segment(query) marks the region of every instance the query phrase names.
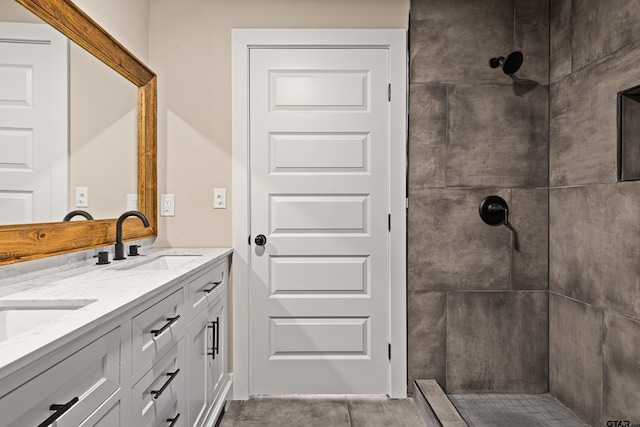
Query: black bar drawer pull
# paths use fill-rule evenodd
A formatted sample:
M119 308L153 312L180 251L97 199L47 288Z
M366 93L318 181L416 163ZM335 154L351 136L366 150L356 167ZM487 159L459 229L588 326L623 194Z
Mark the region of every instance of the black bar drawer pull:
M167 427L174 427L178 420L180 416L180 413L179 413L173 418L167 418L166 421L172 423Z
M215 322L216 328L215 347L215 353L218 354L219 354L219 347L220 327L220 322L219 317L217 317Z
M151 392L150 393L154 395L154 399L156 399L163 393L180 371L180 369L178 369L174 372L165 374L170 377L169 378L163 385L159 390L151 390Z
M208 352L207 355L211 355L213 360L215 360L215 355L219 353L219 318L217 316L216 321L212 321L207 327L213 329L212 336L212 345L211 352Z
M176 321L180 318L180 315L178 315L170 318L166 318L166 319L168 323L164 325L161 329L155 329L150 331L154 336L158 336L168 328Z
M69 410L79 401L79 397L75 397L67 403L62 405L58 404L54 404L50 405L50 411L57 411L40 424L38 427L47 427L51 425L59 418Z
M218 281L214 282L210 282L206 284L208 285L212 285L214 286L208 289L203 289L203 292L207 293L207 294L211 292L218 286L223 282L221 281Z

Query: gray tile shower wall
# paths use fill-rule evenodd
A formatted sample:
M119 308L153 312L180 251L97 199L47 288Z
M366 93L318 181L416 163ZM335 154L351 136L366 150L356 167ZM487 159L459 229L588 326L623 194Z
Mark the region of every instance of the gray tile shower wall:
M603 400L602 405L603 411L602 420L623 419L630 420L637 425L640 420L640 357L638 353L640 346L640 322L609 312L605 310L603 342Z
M640 291L638 279L640 272L639 256L640 252L640 181L612 184L589 185L550 189L550 287L551 291L597 307L616 312L640 320Z
M602 346L603 314L602 310L556 294L551 293L549 301L550 307L550 368L550 393L569 407L576 413L586 420L599 420L602 378Z
M640 425L640 294L640 182L616 183L616 92L640 84L640 2L633 0L485 0L412 0L410 30L409 311L409 380L431 377L457 392L531 390L531 385L544 391L544 358L549 360L549 390L593 425L605 425L610 420L627 420ZM476 207L484 195L499 194L510 203L514 233L503 227L489 227L479 220ZM488 59L517 49L523 51L526 59L515 80L488 66ZM549 287L549 319L544 316L543 302L519 306L520 298L542 298ZM525 346L533 359L513 359ZM504 366L521 365L512 372L504 372ZM548 339L538 333L548 329ZM506 310L509 305L522 310Z
M640 84L637 71L637 65L640 60L640 34L638 42L624 47L609 55L579 69L553 83L551 87L550 120L550 186L560 186L616 182L617 92Z
M408 296L408 315L410 323L408 330L408 376L412 379L435 379L440 384L446 384L446 370L447 292L435 292L409 291ZM412 385L412 381L408 384Z
M593 425L604 425L613 420L625 420L631 424L640 424L640 282L640 181L616 183L616 159L617 139L616 96L618 91L640 84L640 2L633 0L552 0L551 4L550 179L550 257L550 392Z
M466 392L470 390L481 392L492 392L498 390L502 392L542 393L547 391L548 330L547 326L548 306L548 296L546 291L520 291L516 292L452 292L447 295L447 362L446 381L448 393Z
M447 186L456 187L546 187L548 182L548 87L536 85L518 85L512 84L472 85L460 84L452 85L448 92L446 182ZM524 61L536 61L527 55ZM509 80L500 70L493 70Z
M549 5L547 1L513 0L412 0L410 28L409 217L409 379L436 378L443 388L458 391L547 392L548 332L548 199ZM480 219L478 209L481 200L492 194L500 195L509 203L513 231L503 226L489 226ZM514 79L489 66L489 58L508 55L515 50L523 50L525 61Z

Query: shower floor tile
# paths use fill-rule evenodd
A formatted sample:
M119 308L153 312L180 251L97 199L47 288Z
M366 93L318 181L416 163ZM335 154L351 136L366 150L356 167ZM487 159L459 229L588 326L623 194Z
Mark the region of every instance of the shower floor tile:
M448 396L470 427L509 427L513 426L526 427L576 427L589 426L569 409L549 394L450 394Z

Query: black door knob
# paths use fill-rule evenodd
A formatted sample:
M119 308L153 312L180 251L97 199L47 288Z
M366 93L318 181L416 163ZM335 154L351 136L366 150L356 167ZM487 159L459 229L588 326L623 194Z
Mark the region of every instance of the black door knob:
M260 234L256 236L254 241L256 245L260 246L264 246L266 244L267 240L265 236L261 234Z

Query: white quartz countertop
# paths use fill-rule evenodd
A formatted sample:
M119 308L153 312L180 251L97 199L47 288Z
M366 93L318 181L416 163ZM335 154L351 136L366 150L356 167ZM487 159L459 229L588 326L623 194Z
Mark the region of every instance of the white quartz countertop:
M34 278L0 287L0 308L35 305L41 307L49 303L70 304L88 304L77 309L67 310L60 316L0 342L0 380L8 375L99 326L117 318L136 305L149 300L193 273L215 263L233 252L230 248L201 248L185 249L146 249L140 256L112 262L107 265L95 265L95 260L43 277ZM166 261L175 261L180 265L155 268L160 258L166 256ZM129 269L146 263L149 268Z

